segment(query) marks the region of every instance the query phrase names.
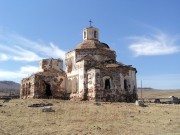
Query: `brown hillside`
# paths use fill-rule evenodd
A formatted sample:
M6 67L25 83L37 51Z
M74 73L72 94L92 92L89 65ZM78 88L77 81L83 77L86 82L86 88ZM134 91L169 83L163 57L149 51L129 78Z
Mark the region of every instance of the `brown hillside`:
M167 97L172 96L179 97L180 99L180 90L164 90L150 89L142 89L142 94L142 98L146 98L144 99L149 98L169 98ZM139 88L138 91L138 97L141 98L141 91Z

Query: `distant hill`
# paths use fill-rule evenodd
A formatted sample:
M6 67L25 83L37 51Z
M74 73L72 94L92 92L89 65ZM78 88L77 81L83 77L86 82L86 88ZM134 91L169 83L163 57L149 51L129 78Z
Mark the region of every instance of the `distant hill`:
M3 94L1 93L10 94L8 93L15 94L19 94L20 92L20 84L12 81L0 81L0 93Z
M149 90L153 90L153 88L149 87L142 87L142 88L142 89ZM141 88L141 87L139 87L136 89L140 90Z
M142 97L145 98L168 98L170 96L175 96L180 98L180 89L175 89L163 90L159 89L147 88L142 88ZM138 94L138 97L141 98L141 88L138 88L138 92L137 90Z

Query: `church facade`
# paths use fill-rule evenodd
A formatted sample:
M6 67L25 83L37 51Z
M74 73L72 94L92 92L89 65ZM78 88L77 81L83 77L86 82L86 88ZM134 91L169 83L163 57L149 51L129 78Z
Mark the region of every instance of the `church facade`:
M116 52L109 47L106 43L99 41L99 30L96 28L91 26L84 29L83 32L83 40L80 44L76 46L74 50L70 51L65 54L65 59L66 69L67 70L63 71L63 61L60 59L45 59L40 62L40 70L36 73L27 78L24 78L21 82L21 87L20 98L44 98L51 97L67 99L80 100L106 101L117 102L125 101L126 102L134 102L137 98L137 91L136 76L137 70L130 65L126 65L116 61Z

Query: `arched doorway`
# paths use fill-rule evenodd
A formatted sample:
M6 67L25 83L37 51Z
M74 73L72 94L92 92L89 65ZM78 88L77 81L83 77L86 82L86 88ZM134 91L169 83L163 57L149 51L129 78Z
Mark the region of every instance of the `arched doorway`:
M49 83L45 82L44 81L45 85L45 96L47 97L51 97L52 96L51 85Z

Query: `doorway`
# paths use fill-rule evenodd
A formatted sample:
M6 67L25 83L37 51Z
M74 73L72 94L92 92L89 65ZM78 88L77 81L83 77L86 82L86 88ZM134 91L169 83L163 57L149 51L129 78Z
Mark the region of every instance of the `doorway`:
M44 81L45 85L45 94L47 97L51 97L52 96L51 85L49 83L45 82Z

